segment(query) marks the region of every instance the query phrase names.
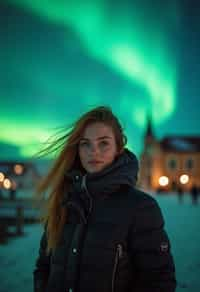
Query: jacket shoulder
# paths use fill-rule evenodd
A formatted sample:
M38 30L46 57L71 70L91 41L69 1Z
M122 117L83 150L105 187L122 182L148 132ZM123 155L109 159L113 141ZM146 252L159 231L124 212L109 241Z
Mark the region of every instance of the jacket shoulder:
M143 227L148 229L152 226L156 227L160 227L164 225L164 218L160 207L155 198L154 198L150 195L138 189L134 188L131 188L129 194L130 198L129 199L130 205L131 203L134 207L134 216L135 220L140 226L144 225Z
M141 205L146 205L150 204L151 205L158 205L158 204L155 198L154 198L149 194L141 190L134 187L130 187L128 193L129 199L140 206Z

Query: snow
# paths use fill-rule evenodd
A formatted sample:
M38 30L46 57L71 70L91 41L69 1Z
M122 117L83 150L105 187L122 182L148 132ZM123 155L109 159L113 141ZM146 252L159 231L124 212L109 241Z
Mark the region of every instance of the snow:
M37 256L37 252L39 247L39 242L42 231L41 225L36 224L34 225L29 225L25 227L24 234L23 236L16 238L12 240L6 245L0 245L0 261L1 265L0 274L0 292L19 292L17 291L24 292L33 291L32 284L32 274L34 267L34 261Z
M160 195L155 197L161 207L166 223L165 227L171 240L172 250L176 267L176 275L178 283L176 292L200 292L200 234L199 230L200 222L200 201L198 205L193 205L189 196L185 194L182 204L179 203L177 197L174 195ZM0 292L24 292L33 291L33 285L32 274L34 267L35 260L37 256L42 229L40 225L26 225L24 236L13 239L6 245L0 245L0 261L1 265L0 274Z

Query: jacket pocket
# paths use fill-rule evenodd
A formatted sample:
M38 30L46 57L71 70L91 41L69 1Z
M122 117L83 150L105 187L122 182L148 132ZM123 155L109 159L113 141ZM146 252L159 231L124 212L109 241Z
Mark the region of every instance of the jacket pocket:
M116 249L114 263L112 274L112 292L115 292L115 287L116 279L117 271L119 263L119 261L123 256L123 246L120 244L118 244Z

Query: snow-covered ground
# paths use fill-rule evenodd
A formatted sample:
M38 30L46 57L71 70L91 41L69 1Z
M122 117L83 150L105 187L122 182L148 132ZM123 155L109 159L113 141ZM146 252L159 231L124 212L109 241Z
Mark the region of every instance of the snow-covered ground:
M200 292L200 201L198 206L192 205L189 195L186 195L182 204L179 204L176 196L172 195L166 196L161 195L159 196L155 196L163 212L166 224L166 229L171 240L172 248L172 252L174 256L176 267L176 272L178 284L177 292ZM30 225L25 227L25 235L21 237L9 241L8 245L0 245L0 292L26 292L33 291L32 284L32 273L39 246L39 242L42 230L39 225Z

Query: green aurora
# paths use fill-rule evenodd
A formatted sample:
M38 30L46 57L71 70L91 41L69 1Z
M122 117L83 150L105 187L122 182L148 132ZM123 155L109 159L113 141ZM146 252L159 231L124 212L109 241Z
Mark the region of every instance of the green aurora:
M37 107L32 111L37 115L30 119L28 114L21 115L17 108L12 109L8 107L8 101L1 119L2 129L0 133L0 139L3 143L7 143L19 146L21 155L26 158L40 149L41 145L53 132L54 127L72 122L81 112L101 103L112 106L121 119L126 129L129 140L129 147L134 149L138 154L140 142L131 137L131 133L135 128L144 129L147 112L151 113L155 124L159 125L168 119L175 112L176 106L177 74L177 63L170 37L172 27L178 30L179 20L179 9L176 1L169 1L163 10L163 3L156 0L152 8L150 1L116 1L118 2L97 0L79 1L15 0L8 1L26 13L31 13L53 26L63 27L67 31L69 27L78 38L87 55L104 66L124 82L119 91L115 90L115 83L109 85L111 95L110 99L105 97L88 79L88 83L78 82L79 86L77 89L76 82L68 84L69 89L65 89L65 82L41 70L40 78L43 87L47 87L51 92L58 92L62 97L57 103L57 111L63 107L66 102L66 98L70 98L71 116L68 111L66 116L62 115L60 119L52 118L47 120ZM34 65L30 60L29 75L33 74L35 79L40 69L34 70ZM66 52L72 45L66 32L66 37L63 41ZM73 95L81 96L80 103L73 99ZM50 106L54 107L56 103L52 101ZM20 67L16 72L22 72Z

